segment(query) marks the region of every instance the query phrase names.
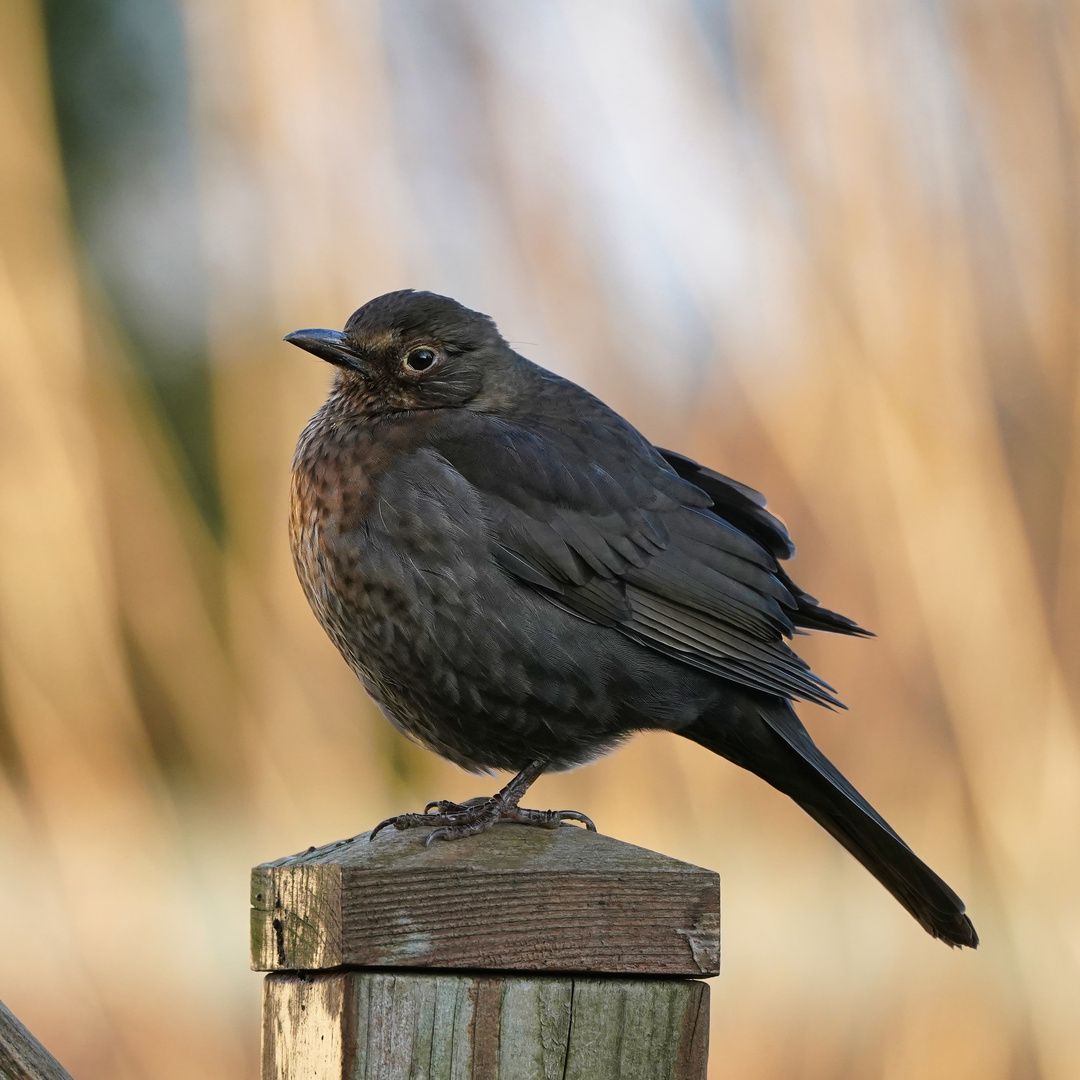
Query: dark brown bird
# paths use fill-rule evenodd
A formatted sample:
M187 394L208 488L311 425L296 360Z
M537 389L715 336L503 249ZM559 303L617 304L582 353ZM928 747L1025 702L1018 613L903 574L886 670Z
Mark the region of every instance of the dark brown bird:
M512 770L516 777L492 799L428 804L438 812L400 815L378 827L438 826L428 839L456 839L507 819L552 827L569 818L591 823L575 812L526 810L517 804L529 785L544 769L567 769L602 754L637 730L661 729L684 736L746 768L792 798L855 856L930 933L952 945L977 946L977 935L957 895L919 859L817 748L792 708L792 699L839 705L832 692L786 644L797 628L866 635L853 621L824 608L792 582L779 563L795 554L789 536L758 493L679 454L657 448L597 398L515 353L489 318L445 297L408 290L377 297L354 313L343 331L302 330L285 338L338 367L330 397L301 435L294 463L291 535L296 569L313 610L337 647L395 727L467 770Z

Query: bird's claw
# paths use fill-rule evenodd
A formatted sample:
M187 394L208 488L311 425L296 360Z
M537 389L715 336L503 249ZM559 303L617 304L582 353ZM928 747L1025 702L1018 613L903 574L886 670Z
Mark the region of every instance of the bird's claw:
M500 817L499 821L510 821L549 829L558 828L565 822L574 821L583 824L587 831L597 832L595 825L590 818L582 813L571 810L537 810L519 807L515 807L503 813Z
M409 813L395 816L385 819L372 829L368 837L369 841L374 840L378 833L389 827L402 831L414 827L431 823L431 818L439 815L428 815L425 810L425 814Z
M475 798L459 804L446 800L431 801L427 804L423 813L406 813L386 819L378 824L370 833L369 840L374 840L377 834L390 827L400 831L423 826L436 826L426 839L425 846L430 846L433 842L459 839L482 832L499 822L510 822L550 829L558 828L571 821L583 824L588 831L597 831L594 824L585 814L570 810L534 810L506 804L503 800L497 796L490 798Z

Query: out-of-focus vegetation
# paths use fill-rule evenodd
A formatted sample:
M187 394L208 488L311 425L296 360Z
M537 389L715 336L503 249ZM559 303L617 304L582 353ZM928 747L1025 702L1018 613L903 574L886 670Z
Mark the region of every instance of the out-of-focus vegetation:
M765 490L800 542L796 580L881 635L875 642L803 638L804 653L852 706L849 713L802 710L818 740L914 847L963 894L984 940L978 954L951 953L930 939L813 822L755 779L671 736L641 736L596 766L539 782L533 802L579 807L610 833L719 870L725 878L724 973L714 984L713 1074L749 1080L1067 1080L1080 1062L1080 572L1080 175L1080 12L1065 0L577 0L348 0L49 0L0 3L0 875L0 993L81 1080L256 1076L259 978L246 970L247 872L252 863L344 835L431 797L465 797L491 787L404 743L376 713L307 610L291 571L284 529L289 458L298 430L322 398L330 372L279 340L297 326L337 325L366 298L397 287L434 288L490 313L526 354L596 390L653 437Z

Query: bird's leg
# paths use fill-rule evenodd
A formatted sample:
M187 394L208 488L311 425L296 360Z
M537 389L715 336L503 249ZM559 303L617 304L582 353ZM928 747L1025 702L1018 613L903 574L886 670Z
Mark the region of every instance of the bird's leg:
M565 820L582 822L588 830L595 831L595 826L589 818L576 811L533 810L519 807L520 799L549 763L542 759L533 762L516 775L505 787L492 797L471 799L462 804L441 800L428 803L424 813L403 814L386 819L372 830L369 839L373 840L380 831L391 826L397 830L436 825L426 842L458 839L484 831L502 820L546 828L558 828Z

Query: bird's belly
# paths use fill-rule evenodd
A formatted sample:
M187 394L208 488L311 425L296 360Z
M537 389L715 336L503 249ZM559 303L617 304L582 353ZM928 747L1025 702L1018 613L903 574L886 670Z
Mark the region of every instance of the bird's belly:
M300 540L312 559L297 559L297 568L312 607L330 637L391 721L404 732L462 767L518 769L539 757L551 758L557 767L586 761L619 739L601 666L570 636L556 632L563 615L539 595L508 578L483 548L461 536L419 538L407 532L390 539L366 530L336 544L316 535ZM569 623L586 626L569 615Z

